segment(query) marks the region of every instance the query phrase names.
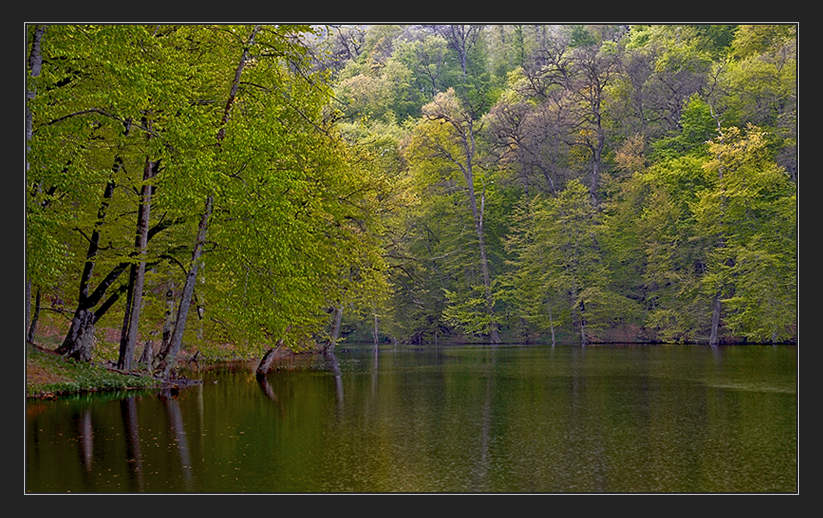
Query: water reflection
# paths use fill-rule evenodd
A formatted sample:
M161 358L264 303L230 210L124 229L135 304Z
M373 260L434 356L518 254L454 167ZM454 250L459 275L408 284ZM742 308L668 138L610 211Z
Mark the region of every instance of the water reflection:
M192 490L192 466L187 437L185 430L181 411L177 396L170 391L167 391L160 395L160 399L163 403L165 409L169 427L172 433L172 437L178 453L183 476L184 488L187 490Z
M475 471L476 477L474 484L476 488L488 488L488 474L490 467L490 455L489 448L492 405L492 397L494 385L495 373L495 365L497 346L490 348L490 354L489 365L485 374L485 389L481 413L480 447L479 458Z
M257 382L263 393L268 399L276 403L280 406L280 402L269 381L266 375L262 375L258 374L256 377Z
M78 431L77 431L79 447L79 452L82 463L86 473L91 472L93 463L93 440L94 436L92 422L91 412L89 408L85 408L80 413L77 420L78 426Z
M27 490L42 492L444 492L792 492L796 487L796 399L795 350L788 348L721 348L722 361L704 347L490 347L384 348L371 345L338 351L302 371L279 371L257 378L251 368L207 372L203 385L174 393L29 403L27 410Z
M379 370L379 348L376 342L373 347L372 355L371 376L371 393L372 397L374 397L377 384L377 378Z
M142 457L140 448L139 431L139 426L137 416L137 404L134 397L129 397L121 400L120 405L126 441L126 460L129 470L129 479L134 485L129 489L142 492L144 489L143 478Z
M338 360L333 350L327 350L326 359L334 376L335 382L335 391L337 403L337 411L338 417L342 416L344 395L343 391L342 376Z

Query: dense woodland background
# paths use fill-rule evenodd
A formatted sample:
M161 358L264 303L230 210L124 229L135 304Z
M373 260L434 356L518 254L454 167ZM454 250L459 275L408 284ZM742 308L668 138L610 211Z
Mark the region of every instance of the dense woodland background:
M26 334L31 342L58 335L57 351L79 359L109 359L130 370L140 359L167 375L181 350L214 358L259 354L278 344L297 350L355 340L410 343L481 342L571 343L656 341L700 343L781 343L797 341L797 25L348 25L332 26L134 25L30 25L26 29Z

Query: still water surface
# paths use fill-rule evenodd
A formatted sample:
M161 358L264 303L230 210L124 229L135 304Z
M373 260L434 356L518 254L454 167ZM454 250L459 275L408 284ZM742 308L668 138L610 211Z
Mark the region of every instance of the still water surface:
M272 373L260 384L248 365L201 372L202 385L180 391L176 398L155 393L81 396L53 401L26 402L26 491L31 492L267 493L338 492L796 492L797 440L796 347L728 346L717 351L695 346L602 346L589 348L532 346L463 346L416 348L347 345L336 354L339 369L316 360L310 370Z

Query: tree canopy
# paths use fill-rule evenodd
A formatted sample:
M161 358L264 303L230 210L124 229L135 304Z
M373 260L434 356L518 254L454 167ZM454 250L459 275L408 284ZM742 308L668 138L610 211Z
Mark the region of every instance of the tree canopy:
M336 341L338 332L355 340L380 331L380 339L420 343L442 340L588 342L598 341L789 342L797 340L797 42L795 25L111 25L29 24L26 51L26 305L45 296L53 325L65 331L62 352L84 358L109 354L93 346L112 328L167 350L176 335L187 350L213 356L259 354L279 342L296 350Z

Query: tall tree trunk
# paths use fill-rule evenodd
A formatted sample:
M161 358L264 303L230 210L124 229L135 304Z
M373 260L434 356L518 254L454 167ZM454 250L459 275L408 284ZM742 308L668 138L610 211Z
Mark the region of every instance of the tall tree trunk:
M121 328L120 349L118 359L118 368L123 369L122 363L123 355L123 348L128 334L131 321L132 311L132 306L136 273L136 265L132 264L129 268L129 277L127 285L127 292L123 319L123 323Z
M210 194L206 200L206 206L199 225L197 238L192 257L191 267L184 284L174 329L168 347L160 352L159 372L166 378L169 374L181 346L183 333L191 303L202 247L205 240L209 217L213 208L214 195ZM257 33L260 29L260 25L255 25L244 48L234 76L229 94L220 123L220 127L216 136L217 146L220 147L225 136L225 128L238 92L242 72L249 58L249 51L254 42Z
M139 205L137 227L135 242L135 253L139 258L137 263L132 265L130 275L131 297L124 326L124 331L121 335L120 349L118 361L118 368L127 371L131 369L134 356L141 309L146 267L145 255L147 246L151 203L152 186L147 182L157 174L159 161L152 162L147 157L145 161L141 194L141 200Z
M41 291L39 287L36 292L35 301L35 305L34 312L31 318L31 322L27 332L27 336L26 338L28 342L33 343L34 341L34 337L41 307Z
M39 77L41 71L42 63L41 45L42 37L45 31L45 26L39 25L35 27L29 58L29 77L33 79ZM26 91L27 104L26 105L26 137L27 151L30 151L29 144L33 134L33 116L29 104L33 101L36 96L36 90L32 84ZM27 158L26 163L26 172L29 168L29 163Z
M166 294L166 309L162 334L162 340L160 349L161 351L167 349L172 335L174 322L174 285L173 281L169 281L169 285Z
M466 165L464 172L468 190L469 201L473 216L475 229L478 241L478 249L481 259L480 263L484 287L484 294L486 301L486 311L490 318L489 336L490 342L497 345L501 341L498 329L498 325L494 318L493 300L491 290L490 272L486 250L484 231L484 220L485 194L481 198L481 207L478 208L473 177L473 159L475 148L475 144L472 121L468 122L468 142L465 143Z
M473 178L473 159L475 155L475 138L473 124L476 107L470 107L470 113L467 118L467 132L463 136L464 151L466 158L466 166L463 171L466 179L471 208L475 224L475 229L477 234L479 251L481 258L481 269L484 285L484 293L486 301L486 311L492 321L489 327L489 338L492 344L500 343L498 325L494 320L493 302L490 285L490 275L484 236L483 211L482 207L478 210ZM470 47L481 28L478 26L450 25L450 42L459 55L461 63L461 69L464 80L468 80L467 63L467 55Z
M721 296L720 292L717 292L714 297L712 303L712 316L710 336L709 341L709 345L713 347L717 346L719 342L719 326L721 311L721 302L720 298Z
M592 174L590 184L590 191L592 202L596 209L598 206L598 202L597 191L599 183L600 170L602 159L602 151L604 144L604 139L602 132L598 131L598 145L594 148L593 159Z
M555 330L552 313L550 306L549 308L549 314L551 338L552 347L555 347L556 343L555 336Z
M198 228L197 238L192 255L191 267L186 277L178 310L174 329L167 348L161 351L158 355L159 363L158 370L164 378L168 376L176 361L176 357L181 347L183 334L190 306L203 246L205 239L208 222L213 206L213 196L207 196L206 206Z
M475 219L475 229L478 241L478 249L481 259L480 263L484 289L484 294L486 301L486 311L489 316L493 318L494 313L493 308L493 301L491 292L490 271L487 256L484 235L484 226L482 217L477 208L476 200L472 184L469 188L470 203ZM499 343L500 339L496 322L492 321L489 330L490 339L492 343Z
M39 24L35 29L33 37L31 49L29 55L29 77L33 79L39 76L42 65L41 42L43 34L45 31L45 26ZM26 146L27 154L30 150L30 143L33 133L33 115L31 111L30 104L34 99L36 95L36 90L32 84L26 90L25 130ZM31 280L26 272L25 289L25 318L24 327L27 333L30 327L31 285ZM29 168L28 155L26 157L25 169L27 174Z
M28 337L29 333L28 331L30 327L29 323L31 316L31 281L28 279L26 279L25 284L25 315L24 328L28 341L32 341Z
M376 348L378 345L378 336L379 338L378 329L378 317L376 311L373 315L374 324L373 329L373 343Z

